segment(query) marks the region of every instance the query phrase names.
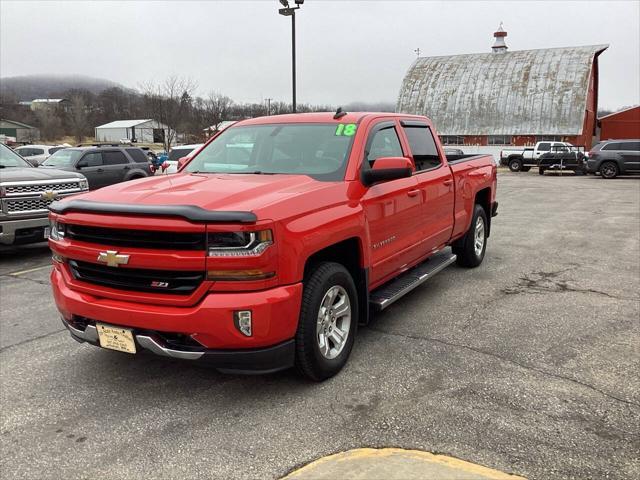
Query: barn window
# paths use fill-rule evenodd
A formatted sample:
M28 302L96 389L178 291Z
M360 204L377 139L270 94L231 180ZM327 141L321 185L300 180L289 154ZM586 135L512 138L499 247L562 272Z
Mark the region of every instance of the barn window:
M541 136L536 136L535 138L536 144L537 142L546 141L554 141L559 142L563 141L563 140L562 136L554 135L539 135Z
M453 135L442 135L441 137L440 135L441 142L442 144L447 145L464 145L464 138L463 136Z
M489 135L488 138L488 145L512 145L512 137L507 135Z

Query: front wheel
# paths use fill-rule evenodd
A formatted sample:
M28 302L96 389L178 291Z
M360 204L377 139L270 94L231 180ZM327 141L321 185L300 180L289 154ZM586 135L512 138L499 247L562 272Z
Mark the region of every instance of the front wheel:
M464 236L455 242L452 249L457 256L457 263L462 266L471 268L479 266L482 262L485 254L488 229L488 223L486 213L482 206L475 204L474 213L470 227Z
M600 167L600 171L602 178L607 179L611 179L615 178L618 174L618 169L617 165L613 162L608 161L603 163Z
M342 265L331 262L324 262L315 266L305 280L298 329L296 335L296 366L300 373L313 381L321 381L331 377L338 373L346 363L353 347L358 318L358 298L354 282L349 272Z
M516 158L511 160L510 159L509 165L508 163L509 169L513 172L518 172L522 170L523 164L521 159Z

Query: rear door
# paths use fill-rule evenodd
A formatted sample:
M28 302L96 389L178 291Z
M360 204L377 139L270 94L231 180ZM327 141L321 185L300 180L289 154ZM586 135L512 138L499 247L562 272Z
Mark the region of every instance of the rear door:
M132 167L129 160L121 150L106 150L102 152L104 163L105 176L106 186L124 181L126 175Z
M418 227L422 222L422 201L416 176L383 182L370 186L362 198L362 203L369 229L371 256L370 281L372 285L377 285L389 279L419 257L416 247L422 234ZM397 157L408 156L408 152L403 149L400 141L397 122L388 119L373 123L368 130L362 169L371 168L377 159L383 157Z
M640 142L621 142L619 145L619 153L623 160L624 168L623 166L625 172L635 172L640 171Z
M414 225L422 230L420 247L421 255L427 255L444 246L451 237L453 226L454 196L454 182L452 173L447 162L442 160L437 149L433 133L428 124L422 120L401 120L402 129L410 149L410 155L414 162L416 169L414 176L418 182L418 187L423 202L421 219Z

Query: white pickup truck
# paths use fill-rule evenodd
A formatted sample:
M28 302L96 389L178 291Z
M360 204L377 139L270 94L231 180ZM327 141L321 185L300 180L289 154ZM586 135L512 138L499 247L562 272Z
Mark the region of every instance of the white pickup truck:
M523 171L529 171L532 166L538 166L538 160L540 156L551 151L558 151L560 147L564 146L568 147L572 147L571 143L554 141L541 141L536 143L535 147L526 147L523 149L509 149L500 151L500 164L504 166L508 166L510 170L514 172Z

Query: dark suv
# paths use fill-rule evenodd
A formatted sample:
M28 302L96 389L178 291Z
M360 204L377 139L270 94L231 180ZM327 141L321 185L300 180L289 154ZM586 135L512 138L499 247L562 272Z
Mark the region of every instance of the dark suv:
M600 142L594 146L588 154L587 167L587 171L594 174L600 172L602 178L611 179L619 175L632 174L640 174L640 140L634 139L632 140L609 140Z
M41 168L50 167L68 171L81 172L87 179L91 190L121 182L146 177L152 175L148 158L142 149L135 147L105 146L87 147L67 148L56 152L52 155L42 164Z

